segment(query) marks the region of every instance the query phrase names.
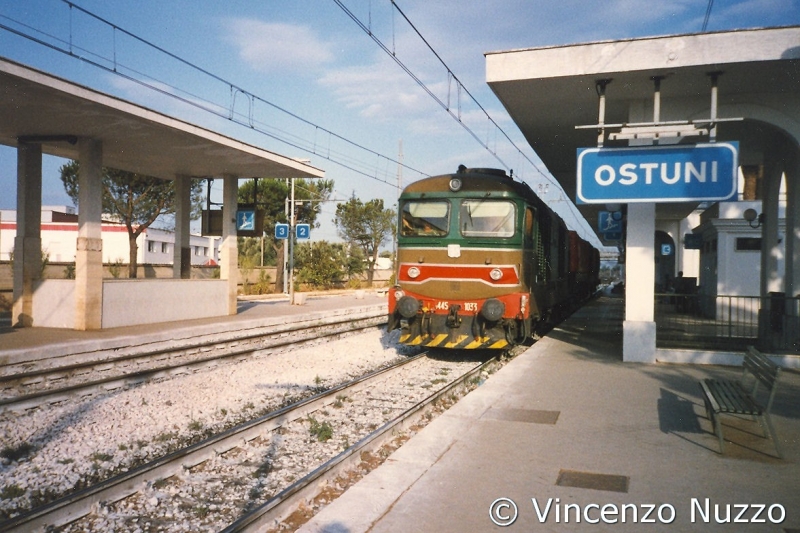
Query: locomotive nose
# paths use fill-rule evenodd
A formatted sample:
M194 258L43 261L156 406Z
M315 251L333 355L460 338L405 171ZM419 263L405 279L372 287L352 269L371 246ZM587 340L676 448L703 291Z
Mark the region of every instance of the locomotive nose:
M505 304L496 298L489 298L484 303L480 312L484 319L490 322L495 322L502 318L503 314L505 311Z
M397 304L396 309L399 314L406 319L410 319L416 315L420 308L420 302L416 299L412 297L406 295L401 297Z

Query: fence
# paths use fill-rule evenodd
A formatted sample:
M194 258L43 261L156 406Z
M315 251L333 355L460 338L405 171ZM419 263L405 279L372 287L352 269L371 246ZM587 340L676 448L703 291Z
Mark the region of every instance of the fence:
M798 298L787 298L781 293L773 293L765 298L753 296L711 296L699 294L686 295L670 293L656 295L655 318L657 330L657 346L661 348L690 348L743 351L749 345L756 344L772 351L800 353L800 320L798 310Z

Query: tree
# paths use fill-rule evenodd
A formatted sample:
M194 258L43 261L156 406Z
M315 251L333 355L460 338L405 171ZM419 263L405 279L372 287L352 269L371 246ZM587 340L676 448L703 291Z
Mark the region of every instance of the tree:
M125 224L128 232L129 244L129 278L136 278L138 269L137 258L138 246L136 240L159 216L173 214L175 210L175 190L174 181L104 167L102 179L103 186L102 205L102 212ZM79 161L72 161L60 167L61 178L66 192L78 208L78 187ZM202 204L202 183L196 179L191 186L192 217L196 219Z
M335 222L338 228L338 233L346 242L359 247L367 259L367 285L372 286L375 265L381 246L394 227L395 213L392 209L384 209L383 199L374 199L364 203L360 199L356 198L355 193L347 203L337 205Z
M277 241L273 237L276 223L287 223L286 208L286 199L290 197L290 183L283 179L259 179L256 186L256 180L248 180L238 188L238 201L243 204L255 204L264 214L264 232L268 237L264 252L263 264L273 264L279 267L276 272L276 286L280 287L283 283L283 266L285 253L284 245L286 241ZM310 224L314 227L319 227L318 216L322 202L328 201L333 190L334 184L333 180L314 180L296 179L295 184L295 200L300 204L295 206L297 221ZM244 238L240 250L249 256L255 255L257 259L255 264L261 264L259 238Z
M317 288L329 289L342 282L345 275L344 266L347 261L347 252L343 243L330 243L326 241L300 243L295 249L295 266L297 273L297 282L305 283Z

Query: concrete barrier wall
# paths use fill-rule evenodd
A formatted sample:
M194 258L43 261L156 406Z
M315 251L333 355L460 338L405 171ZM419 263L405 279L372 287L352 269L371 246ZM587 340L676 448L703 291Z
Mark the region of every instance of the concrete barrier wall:
M102 328L106 328L223 316L227 316L227 283L223 280L139 279L135 280L105 280L103 286ZM34 327L75 328L75 280L43 280L36 285L33 304L34 314L33 319Z
M33 297L33 327L68 328L75 328L75 280L46 279L37 282Z
M227 316L227 282L223 280L140 279L136 280L105 280L103 286L103 309L102 328L106 328L223 316Z

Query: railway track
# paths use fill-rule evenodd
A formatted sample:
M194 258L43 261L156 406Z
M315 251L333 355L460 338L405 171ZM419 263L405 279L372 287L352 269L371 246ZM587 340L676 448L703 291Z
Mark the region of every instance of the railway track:
M236 427L12 519L0 524L1 532L110 530L155 531L161 526L187 520L179 512L183 505L191 519L185 530L260 531L286 520L300 502L314 499L322 478L336 477L396 437L399 428L418 423L426 411L444 398L455 399L456 389L465 390L487 366L432 359L423 354L352 381ZM292 439L299 439L301 446L289 449L309 449L313 458L303 459L306 472L298 479L291 473L271 489L266 490L264 479L287 469L286 464L296 459L292 453L281 454L281 446ZM384 414L382 424L365 424L358 432L330 445L324 445L347 427L362 426L360 421L369 409ZM237 503L232 510L208 497L209 491L232 498ZM173 502L173 508L159 504L167 494ZM183 494L191 501L181 502ZM321 429L329 434L323 439Z
M386 314L372 311L353 316L348 314L331 314L330 319L301 321L288 324L267 325L221 333L211 333L181 340L171 340L143 345L133 344L90 353L77 353L38 364L24 363L4 365L0 378L0 411L22 411L105 393L177 375L191 373L222 364L246 359L256 353L314 342L321 338L332 338L386 323Z

